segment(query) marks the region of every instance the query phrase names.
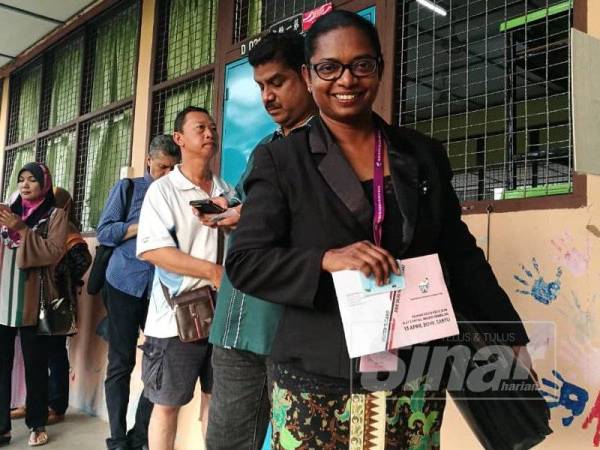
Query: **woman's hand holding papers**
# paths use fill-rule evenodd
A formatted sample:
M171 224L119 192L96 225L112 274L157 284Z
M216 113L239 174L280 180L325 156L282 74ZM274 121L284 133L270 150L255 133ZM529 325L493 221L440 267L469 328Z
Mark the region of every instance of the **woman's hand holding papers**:
M400 275L400 269L396 260L388 251L368 241L362 241L340 248L327 250L324 255L322 261L321 266L324 271L330 272L334 272L342 270L359 270L367 277L373 275L378 285L380 286L388 283L390 273L395 273Z

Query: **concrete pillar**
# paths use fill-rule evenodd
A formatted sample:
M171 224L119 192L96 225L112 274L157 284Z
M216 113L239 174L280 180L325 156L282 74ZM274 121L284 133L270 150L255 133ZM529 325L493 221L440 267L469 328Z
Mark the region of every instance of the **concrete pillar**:
M132 171L128 176L143 176L146 165L145 161L147 149L149 144L149 130L151 126L151 88L153 80L152 65L152 59L156 0L143 0L138 58L136 92L134 107L134 116L131 163Z
M4 168L4 150L6 143L8 132L8 122L9 100L9 77L7 76L2 81L2 87L0 107L0 188L3 184Z

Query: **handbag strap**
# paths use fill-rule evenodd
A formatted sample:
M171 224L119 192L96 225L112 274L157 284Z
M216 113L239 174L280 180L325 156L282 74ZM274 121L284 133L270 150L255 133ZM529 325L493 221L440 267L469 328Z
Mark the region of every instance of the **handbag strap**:
M218 229L218 238L217 255L217 259L216 263L217 265L221 265L223 264L224 254L224 243L225 239L224 232L220 229Z
M129 178L126 178L127 183L128 183L126 191L126 198L124 216L124 220L126 223L131 205L133 196L134 186L133 180Z
M45 277L50 275L51 270L51 266L43 266L39 268L39 278L40 282L39 295L39 301L40 309L47 309L48 306L45 293L46 289ZM49 223L56 208L52 206L45 217L46 220L35 230L41 235L42 238L48 239Z
M171 309L175 309L175 304L171 296L167 287L159 280L163 293L164 296L167 301L167 302L171 308Z
M48 211L46 215L45 215L40 219L39 226L37 223L35 226L34 231L38 232L42 238L46 239L48 238L49 224L56 209L53 205Z
M224 251L225 237L224 232L220 229L218 229L217 254L216 265L223 265ZM175 306L175 303L167 287L159 280L163 293L163 294L169 305L173 310ZM176 247L179 248L178 242L174 232L171 233L176 241Z

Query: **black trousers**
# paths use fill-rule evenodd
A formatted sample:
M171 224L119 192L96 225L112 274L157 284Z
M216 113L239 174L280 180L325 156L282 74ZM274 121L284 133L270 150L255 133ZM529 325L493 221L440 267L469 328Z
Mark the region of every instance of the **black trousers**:
M208 421L208 430L206 440L206 449L211 450L258 450L262 448L267 431L271 410L270 397L271 388L270 375L268 368L270 364L265 356L235 349L227 349L214 345L212 359L214 382Z
M140 298L123 293L106 282L103 291L104 302L108 313L108 365L105 383L105 392L111 435L106 441L108 449L125 448L137 448L147 443L147 431L153 405L142 393L140 397L136 413L136 420L133 429L127 432L126 427L126 418L129 399L131 374L135 366L137 343L139 331L144 325L148 307L148 300L145 295Z
M26 394L26 415L25 420L27 427L31 429L45 426L48 414L48 355L47 340L42 336L38 336L36 327L26 327L16 328L0 325L0 434L4 434L11 430L10 412L12 380L15 338L18 331L20 335L25 368Z
M70 367L66 345L67 336L46 336L48 348L48 355L49 381L48 385L49 407L55 412L60 415L64 415L68 407L69 397L69 369Z

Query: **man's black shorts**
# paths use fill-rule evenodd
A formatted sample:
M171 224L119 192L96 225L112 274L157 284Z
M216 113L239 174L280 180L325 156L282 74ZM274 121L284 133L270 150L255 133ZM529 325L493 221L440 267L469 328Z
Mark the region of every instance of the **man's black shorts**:
M139 347L144 351L142 366L142 379L144 383L144 395L153 403L168 406L183 406L192 400L197 379L199 380L202 392L211 393L213 381L211 361L212 345L206 340L190 343L182 343L178 337L166 338L158 338L147 336L143 345Z

